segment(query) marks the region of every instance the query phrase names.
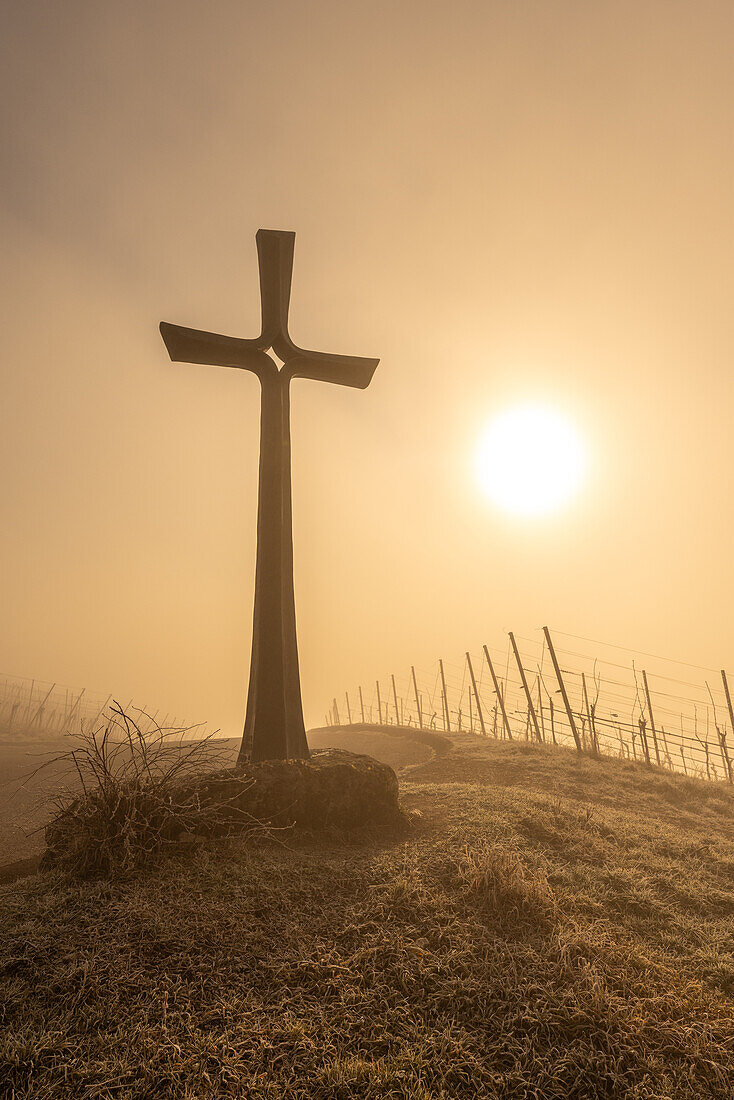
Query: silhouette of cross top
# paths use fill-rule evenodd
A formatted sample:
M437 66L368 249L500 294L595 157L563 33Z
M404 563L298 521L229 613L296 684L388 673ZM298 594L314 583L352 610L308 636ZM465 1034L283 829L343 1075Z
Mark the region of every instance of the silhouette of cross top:
M313 352L299 348L291 339L288 329L288 320L295 239L295 232L261 229L256 233L260 279L262 326L258 339L242 339L161 322L160 331L172 361L234 367L251 370L262 377L263 372L272 371L275 364L266 353L271 348L284 364L281 372L289 377L303 377L358 388L367 388L380 360L376 359Z

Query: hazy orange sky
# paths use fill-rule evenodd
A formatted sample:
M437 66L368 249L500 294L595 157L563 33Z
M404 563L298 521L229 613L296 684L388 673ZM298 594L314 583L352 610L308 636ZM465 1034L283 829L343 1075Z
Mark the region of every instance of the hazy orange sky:
M320 722L331 695L344 687L545 624L714 666L734 662L731 471L734 454L734 5L723 1L353 2L27 2L3 6L0 27L2 301L0 671L126 696L237 732L242 720L250 644L255 543L259 395L256 380L236 370L170 363L156 328L160 318L244 337L260 331L255 233L259 226L297 231L291 318L295 341L321 350L381 357L374 381L365 393L306 381L293 384L293 434L297 606L306 722ZM541 519L518 519L497 512L476 486L476 442L492 415L524 399L552 405L574 420L590 454L586 483L571 505Z

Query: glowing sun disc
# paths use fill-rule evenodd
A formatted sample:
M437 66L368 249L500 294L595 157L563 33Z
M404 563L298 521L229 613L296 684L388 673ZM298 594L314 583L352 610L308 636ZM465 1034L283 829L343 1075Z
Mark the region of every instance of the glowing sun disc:
M493 419L482 436L477 451L477 476L482 489L496 505L506 511L519 515L539 515L552 512L567 502L577 491L583 479L584 465L584 448L575 427L567 418L552 408L537 405L522 405L505 410Z

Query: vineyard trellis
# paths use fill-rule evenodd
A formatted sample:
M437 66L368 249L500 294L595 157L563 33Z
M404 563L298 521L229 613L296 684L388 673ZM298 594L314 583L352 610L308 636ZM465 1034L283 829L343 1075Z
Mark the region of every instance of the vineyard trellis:
M95 729L102 721L113 698L61 685L27 678L0 674L0 737L4 739L32 739L53 738L66 734L78 734L83 730ZM207 733L207 723L189 726L170 714L162 715L159 709L151 714L146 706L135 706L132 699L122 709L134 715L144 735L159 729L186 732L187 736L204 737Z
M578 751L621 757L681 773L734 783L731 749L734 711L726 670L709 668L543 627L535 638L508 634L506 647L484 645L476 652L467 651L460 662L439 658L434 670L412 666L401 677L392 673L366 688L361 684L344 692L342 714L336 697L326 715L326 725L367 724L410 726L446 731L472 732L489 738L530 741L575 747Z

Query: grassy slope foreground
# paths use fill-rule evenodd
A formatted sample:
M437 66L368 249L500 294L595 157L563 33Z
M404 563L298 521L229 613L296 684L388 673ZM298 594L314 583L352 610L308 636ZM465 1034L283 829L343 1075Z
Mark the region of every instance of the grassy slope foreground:
M249 1097L256 1098L443 1097L722 1097L734 1095L734 832L730 789L520 744L484 744L465 735L452 750L408 772L401 784L404 805L422 814L403 835L299 837L252 847L234 841L167 858L127 881L72 884L53 876L28 878L0 889L0 1095L11 1097Z

